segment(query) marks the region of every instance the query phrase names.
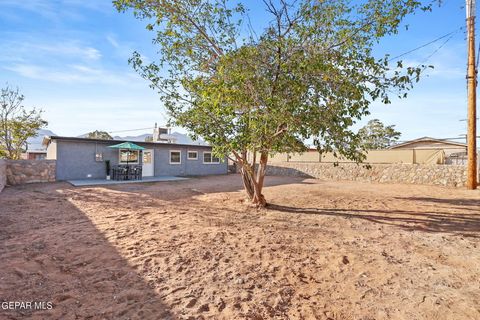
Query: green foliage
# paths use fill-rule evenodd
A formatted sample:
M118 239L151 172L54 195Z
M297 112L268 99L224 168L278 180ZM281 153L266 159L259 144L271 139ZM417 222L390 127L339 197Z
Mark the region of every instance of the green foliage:
M301 0L289 3L285 0L264 0L255 10L265 9L272 19L259 35L252 30L247 9L238 1L218 0L115 0L118 11L133 9L135 17L148 20L147 29L155 32L154 44L159 48L159 60L145 64L141 55L135 51L130 62L138 73L150 82L151 87L157 89L163 102L171 117L171 123L184 127L211 144L218 156L230 155L261 183L262 171L256 177L253 171L255 165L245 154L264 153L264 163L269 153L305 151L305 140L312 138L319 151L331 151L359 162L364 158L360 136L349 128L367 113L370 105L375 99L390 104L391 94L404 99L406 93L419 78L424 66L404 67L401 62L391 64L388 55L378 59L372 55L372 50L382 37L397 33L402 19L417 10L428 10L430 5L425 6L421 1L405 0L370 0L354 2L346 0L327 0L323 1Z
M144 141L147 142L153 142L153 136L149 136L145 137Z
M370 150L383 149L387 148L395 143L401 137L401 133L395 130L395 125L385 126L379 119L374 119L369 121L367 125L361 128L358 133L361 138L361 143L364 149Z
M47 122L41 118L42 110L33 109L29 111L23 106L24 96L20 93L18 88L14 89L7 86L1 89L0 100L0 158L15 159L20 159L21 153L25 151L26 143L28 138L36 136L38 130L46 126Z
M87 138L94 139L111 140L113 140L112 136L108 133L109 132L96 130L87 134Z

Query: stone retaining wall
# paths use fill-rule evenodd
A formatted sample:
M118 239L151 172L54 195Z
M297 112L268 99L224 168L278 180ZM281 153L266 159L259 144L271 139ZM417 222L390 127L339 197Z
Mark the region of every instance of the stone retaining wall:
M370 169L365 168L365 164L361 164L341 163L336 166L331 163L307 163L284 162L280 163L271 163L267 168L267 175L305 176L325 180L347 180L384 183L398 183L415 184L436 185L457 187L461 187L465 186L466 180L466 166L448 165L430 165L408 164L372 164Z
M41 182L54 182L56 179L56 160L7 160L6 172L7 180L7 185L14 185L30 183Z
M2 191L6 184L6 167L7 165L5 160L1 159L0 160L0 192Z

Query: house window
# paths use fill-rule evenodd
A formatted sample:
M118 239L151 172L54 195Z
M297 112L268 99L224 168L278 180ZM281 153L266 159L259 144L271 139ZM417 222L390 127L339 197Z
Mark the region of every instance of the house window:
M188 160L196 160L198 159L198 155L197 151L188 151Z
M203 155L203 163L208 164L216 164L220 163L220 159L212 154L212 152L204 152Z
M138 164L139 162L139 151L137 150L132 150L120 149L119 152L119 163L122 164Z
M181 151L177 150L170 150L170 164L181 164Z

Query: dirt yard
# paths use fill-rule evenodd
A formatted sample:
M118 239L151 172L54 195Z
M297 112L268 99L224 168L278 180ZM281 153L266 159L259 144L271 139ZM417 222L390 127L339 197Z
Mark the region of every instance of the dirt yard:
M480 192L427 186L366 184L351 182L323 182L318 180L281 177L267 177L266 199L271 203L268 209L256 210L244 204L239 175L231 175L159 183L75 188L65 183L41 184L7 188L0 195L0 301L51 302L53 308L45 310L19 309L14 311L0 309L0 319L323 319L480 319Z

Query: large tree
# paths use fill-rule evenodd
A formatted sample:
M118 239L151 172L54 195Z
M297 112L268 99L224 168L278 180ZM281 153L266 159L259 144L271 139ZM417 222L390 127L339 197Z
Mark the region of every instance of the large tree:
M109 140L113 140L113 138L108 132L104 131L94 130L96 131L90 132L88 133L86 137L92 139L98 139Z
M20 93L18 88L14 89L8 86L1 89L0 100L0 158L15 159L20 159L21 153L25 151L28 138L36 136L38 130L46 126L47 122L42 119L42 110L38 110L34 108L28 110L23 106L24 96Z
M141 54L135 52L130 60L131 64L158 92L174 124L185 127L211 144L217 156L231 156L241 169L245 190L254 204L260 206L267 205L262 191L269 155L279 152L301 152L307 147L303 142L311 137L320 152L332 151L349 159L360 161L364 158L358 134L350 129L353 123L367 113L371 102L378 99L386 103L390 103L390 95L405 97L413 82L418 81L423 66L404 68L400 62L391 63L388 55L378 58L373 55L373 48L382 37L397 33L402 19L423 6L421 1L403 0L369 0L353 2L346 0L296 0L264 0L255 7L256 14L263 9L268 21L262 29L253 27L247 9L239 1L217 0L115 0L118 11L133 9L135 17L147 20L147 29L155 32L154 44L159 47L158 61L144 62Z
M368 150L384 149L389 147L399 140L401 133L395 130L395 125L391 125L385 126L380 120L376 119L372 119L363 127L358 131L358 133L361 139L361 143L364 148Z

